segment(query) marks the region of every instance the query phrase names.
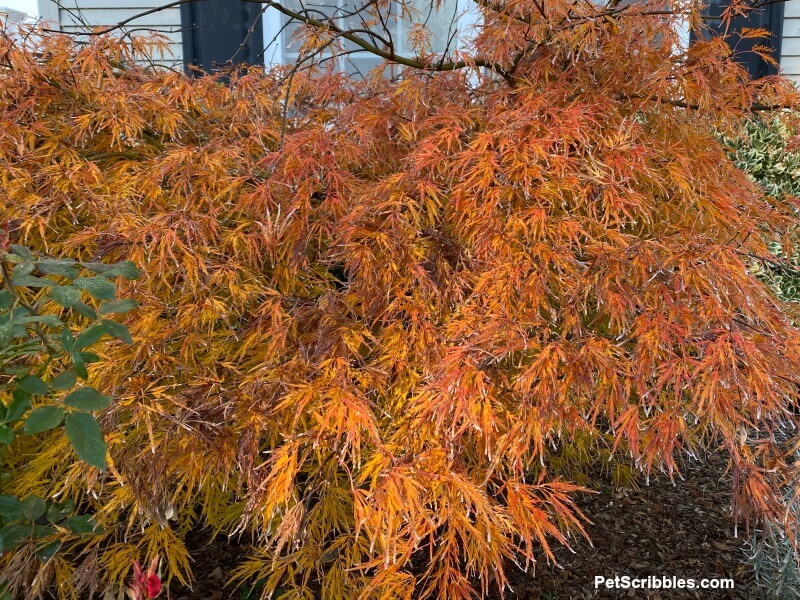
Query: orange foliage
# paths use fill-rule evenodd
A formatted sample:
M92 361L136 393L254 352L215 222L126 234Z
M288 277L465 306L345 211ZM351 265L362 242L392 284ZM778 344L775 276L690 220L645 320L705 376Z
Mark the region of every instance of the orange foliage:
M769 291L746 271L748 256L766 254L762 231L783 229L795 219L789 207L765 197L727 159L711 130L735 128L753 105L795 103L792 86L778 77L751 82L717 39L680 50L673 19L644 14L649 5L594 19L583 5L555 0L541 18L530 0L517 0L497 12L487 7L474 52L500 69L407 70L393 80L374 75L358 83L323 67L287 77L285 70L239 72L229 83L140 68L130 61L144 50L102 35L79 47L64 37L40 34L38 50L7 39L0 45L0 219L11 219L19 240L53 255L133 260L146 274L121 292L141 302L128 319L135 345L110 347L91 375L98 388L116 398L102 419L109 448L109 472L63 461L57 450L13 458L15 493L71 496L96 512L105 529L61 553L49 574L80 588L92 578L72 576L85 563L101 581L125 581L134 557L164 555L165 577L190 578L181 537L195 525L254 537L255 551L236 573L293 597L468 598L506 583L506 568L552 557L549 544L583 534L581 513L574 504L576 472L609 458L645 473L656 467L675 473L679 456L721 446L730 455L737 484L736 515L788 519L781 492L794 475L774 435L788 430L800 372L800 338ZM27 559L5 557L6 574L20 587L37 566L30 552Z

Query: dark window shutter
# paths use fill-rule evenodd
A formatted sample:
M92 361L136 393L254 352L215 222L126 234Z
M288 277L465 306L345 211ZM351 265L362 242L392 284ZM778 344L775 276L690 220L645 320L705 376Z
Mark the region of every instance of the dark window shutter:
M181 16L183 35L184 64L197 66L210 73L228 64L263 64L263 28L260 16L260 3L232 0L204 0L181 4Z
M780 57L783 24L784 2L775 2L749 12L746 16L738 16L731 21L729 43L737 52L737 60L746 67L753 78L757 78L777 74L777 68L767 62L751 51L754 46L761 45L766 46L772 49L772 55L777 61ZM721 17L726 7L730 4L730 0L710 0L706 12L706 22L710 27L712 36L724 33ZM739 39L735 32L740 31L745 27L767 29L770 33L769 38L749 39Z

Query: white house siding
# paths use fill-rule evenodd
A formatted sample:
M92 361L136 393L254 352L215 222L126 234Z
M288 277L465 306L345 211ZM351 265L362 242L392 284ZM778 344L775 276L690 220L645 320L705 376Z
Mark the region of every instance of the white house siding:
M17 10L0 6L0 20L7 20L11 23L20 23L27 19L28 19L28 15L24 12Z
M781 66L785 74L800 85L800 0L788 0L784 6L784 18L780 60Z
M43 20L59 24L61 30L67 32L85 31L85 24L104 27L115 25L125 20L166 3L155 0L60 0L58 5L52 0L38 0L39 15ZM160 57L155 57L157 61L170 66L181 66L183 61L180 6L175 6L140 17L126 24L125 30L144 35L149 31L156 31L169 39L169 51Z
M61 0L60 7L52 0L38 0L39 15L44 19L60 24L62 31L78 31L82 29L81 20L92 25L107 26L116 24L123 20L160 5L157 0ZM181 64L183 56L182 50L180 8L177 6L137 18L126 26L128 30L143 29L157 30L169 38L171 55L162 57L163 62L176 66ZM800 85L800 0L787 0L785 6L780 63L784 73Z

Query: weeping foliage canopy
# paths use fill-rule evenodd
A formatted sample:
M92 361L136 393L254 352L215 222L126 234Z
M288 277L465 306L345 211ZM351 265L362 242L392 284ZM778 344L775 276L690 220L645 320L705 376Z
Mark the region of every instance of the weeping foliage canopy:
M716 132L735 130L753 108L793 105L797 93L778 76L751 82L719 38L681 47L675 23L681 17L700 28L694 6L679 6L682 15L665 15L662 3L627 6L517 0L503 5L482 4L483 25L447 70L434 60L353 81L324 62L309 69L244 70L222 80L142 67L147 44L102 34L81 42L40 31L0 40L0 214L16 240L50 256L133 261L145 274L120 290L141 305L126 316L135 344L107 344L89 381L115 401L100 417L108 445L106 472L78 462L58 431L19 439L6 457L12 476L3 493L73 499L103 525L103 531L77 538L64 530L62 550L45 566L35 559L33 544L2 557L3 576L19 590L33 580L33 593L55 582L61 595L121 582L135 560L160 555L166 578L192 579L184 534L200 526L253 541L253 550L233 578L264 581L264 594L284 598L471 598L506 583L507 571L551 558L551 545L585 534L574 494L594 483L585 474L599 463L623 473L678 472L681 458L721 447L732 459L736 516L781 523L794 517L782 497L796 476L791 467L792 412L800 378L800 337L771 291L746 270L753 257L768 256L769 233L793 225L792 200L767 197L727 159ZM319 29L304 42L313 49L337 34Z

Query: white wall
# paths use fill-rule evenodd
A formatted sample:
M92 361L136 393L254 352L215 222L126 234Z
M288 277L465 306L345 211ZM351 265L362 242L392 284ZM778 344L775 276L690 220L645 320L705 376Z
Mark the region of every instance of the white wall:
M38 0L39 15L44 19L59 23L64 31L77 31L81 29L81 20L92 25L108 26L116 24L125 19L160 5L159 0L60 0L61 8L52 0ZM176 66L180 66L182 59L180 8L176 6L138 18L127 25L128 31L140 28L157 30L169 38L172 55L161 58L164 62ZM800 0L786 0L780 63L784 73L800 85ZM265 21L265 40L271 40L279 26L278 18L270 19L276 11L268 11ZM281 56L271 56L266 58L280 62Z
M61 29L66 32L85 30L84 23L94 26L110 26L165 3L157 0L59 0L60 7L52 0L38 0L39 15L44 20L59 24ZM182 66L182 54L180 7L174 6L133 20L125 26L125 30L144 35L151 29L170 39L170 53L157 59L163 63L177 67Z
M800 84L800 0L787 0L784 6L784 16L783 33L780 62L783 72L797 83Z

